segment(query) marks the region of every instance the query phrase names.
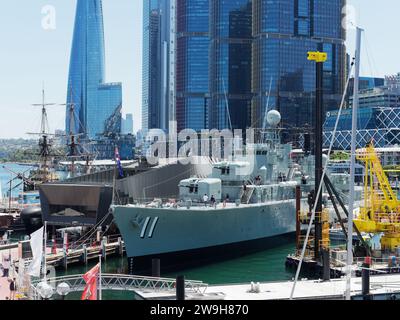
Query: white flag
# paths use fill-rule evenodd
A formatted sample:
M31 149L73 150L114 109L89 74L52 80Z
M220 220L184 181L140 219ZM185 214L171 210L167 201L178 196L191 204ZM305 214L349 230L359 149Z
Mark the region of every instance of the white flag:
M33 256L33 258L31 264L29 265L28 272L29 275L37 277L40 277L41 268L43 255L43 243L44 227L43 227L31 234L31 236L30 243Z

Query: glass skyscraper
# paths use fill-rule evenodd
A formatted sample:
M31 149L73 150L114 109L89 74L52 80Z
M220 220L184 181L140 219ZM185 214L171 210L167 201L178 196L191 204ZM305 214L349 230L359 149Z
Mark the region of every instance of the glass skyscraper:
M122 88L121 83L105 83L105 56L104 33L102 2L101 0L78 0L77 5L71 55L67 94L66 129L67 134L71 133L76 134L83 134L89 138L94 138L98 135L104 133L107 120L122 106ZM73 105L74 114L71 120L71 105Z
M169 104L169 78L171 75L169 71L170 63L170 0L144 0L143 5L143 59L142 74L143 78L142 87L142 128L146 131L153 128L168 130Z
M210 25L211 29L210 35L211 39L210 52L210 86L211 102L209 110L211 128L224 129L228 128L245 130L250 124L250 115L252 94L251 93L251 69L252 47L252 4L251 0L210 0L211 15L211 21Z
M346 2L345 0L253 0L253 38L252 89L254 96L252 104L252 127L262 127L270 86L271 90L269 108L277 108L282 114L283 127L290 129L312 125L315 102L315 64L307 60L307 51L323 50L328 53L328 60L324 66L324 81L325 91L324 104L327 111L337 109L339 105L344 88L345 74L345 32L342 26L342 9Z
M209 49L210 45L209 26L209 0L176 0L176 7L177 30L176 57L176 116L178 131L186 128L190 128L198 131L208 127L208 110L210 101L209 86Z

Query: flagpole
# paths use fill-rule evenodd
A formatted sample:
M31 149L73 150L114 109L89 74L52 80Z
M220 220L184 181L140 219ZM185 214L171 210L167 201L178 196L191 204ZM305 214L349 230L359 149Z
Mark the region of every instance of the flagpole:
M112 205L115 205L115 194L116 184L116 180L117 168L114 169L113 182L113 189L112 193L113 191L112 200Z
M47 221L45 221L44 224L44 281L47 282L47 272L46 257L47 239Z
M99 256L99 286L98 284L99 292L99 299L97 300L102 300L102 283L101 285L102 278L101 274L102 270L101 272L102 264L102 258L100 254Z
M115 165L113 179L113 186L112 205L115 205L115 201L116 183L116 179L118 163L117 156L117 147L116 145L114 149L115 155L114 154L115 161ZM119 151L118 152L119 154Z

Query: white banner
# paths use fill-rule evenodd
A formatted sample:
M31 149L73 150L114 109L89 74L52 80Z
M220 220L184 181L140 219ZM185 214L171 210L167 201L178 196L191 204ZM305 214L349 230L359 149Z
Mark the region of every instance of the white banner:
M43 255L43 245L44 227L43 227L31 234L30 244L32 249L33 259L28 269L28 274L32 276L39 277L40 277L41 268Z

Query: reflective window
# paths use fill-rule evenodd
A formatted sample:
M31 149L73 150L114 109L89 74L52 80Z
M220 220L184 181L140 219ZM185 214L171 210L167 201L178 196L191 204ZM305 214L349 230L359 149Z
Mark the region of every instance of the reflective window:
M328 60L324 65L324 85L326 97L324 98L325 110L335 110L340 104L344 82L345 60L345 51L343 35L340 17L344 0L321 0L317 1L303 0L261 0L255 2L253 14L255 31L252 51L253 61L252 85L254 95L251 114L253 126L260 126L267 108L268 94L271 86L268 109L277 108L282 114L282 125L286 128L302 128L313 123L315 98L315 64L307 60L307 51L325 50L328 54Z

